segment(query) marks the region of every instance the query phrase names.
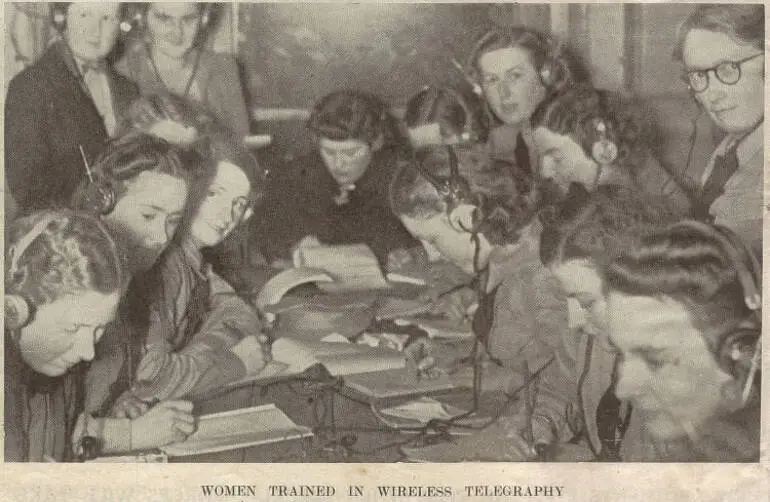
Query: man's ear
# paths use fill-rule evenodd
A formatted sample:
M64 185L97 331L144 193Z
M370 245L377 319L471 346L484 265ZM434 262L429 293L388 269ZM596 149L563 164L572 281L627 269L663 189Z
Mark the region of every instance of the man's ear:
M247 221L253 216L254 212L253 208L250 207L246 209L242 218L241 223L245 223Z
M375 140L371 143L370 148L372 152L376 152L380 150L384 145L385 139L384 134L381 133Z

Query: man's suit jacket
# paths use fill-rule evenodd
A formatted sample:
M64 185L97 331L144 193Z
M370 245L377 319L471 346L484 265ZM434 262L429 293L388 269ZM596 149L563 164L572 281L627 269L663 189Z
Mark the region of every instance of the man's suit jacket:
M58 43L49 48L36 63L19 73L10 83L5 106L5 172L7 185L22 214L44 208L68 206L76 187L87 176L79 149L81 145L89 162L93 162L110 139L102 119L75 69L65 45ZM108 67L107 73L118 125L132 101L138 97L138 90L134 84Z

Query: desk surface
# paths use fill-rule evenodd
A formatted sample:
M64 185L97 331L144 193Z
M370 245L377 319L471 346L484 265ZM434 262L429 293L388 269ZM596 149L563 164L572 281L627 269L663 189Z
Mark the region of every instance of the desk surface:
M262 404L273 403L295 422L315 429L316 435L312 440L290 441L171 460L179 462L249 463L313 462L395 462L403 459L398 446L414 439L416 435L388 429L372 412L370 404L347 389L327 387L320 392L316 384L296 381L277 382L263 387L255 385L231 390L217 396L196 402L195 414L206 414ZM442 393L440 399L464 409L472 407L472 396L469 389L457 389L447 393ZM501 395L496 393L487 393L482 400L481 414L492 415L501 405Z

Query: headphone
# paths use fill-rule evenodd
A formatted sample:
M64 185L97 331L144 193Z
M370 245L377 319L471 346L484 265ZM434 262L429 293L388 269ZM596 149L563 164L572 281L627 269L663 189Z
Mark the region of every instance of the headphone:
M540 68L536 69L542 85L550 92L557 90L570 73L568 64L564 55L563 46L550 36L525 28L515 28L512 30L521 30L521 34L515 37L520 38L527 35L534 37L537 44L543 50L544 58ZM454 62L455 66L462 71L469 83L473 86L474 92L479 96L483 95L479 72L476 66L482 50L496 39L514 38L510 36L506 30L495 29L486 32L474 45L464 68Z
M89 165L82 146L79 146L80 151L88 179L88 185L80 192L78 200L78 208L96 215L103 216L111 213L115 206L117 201L116 190L112 183L99 174L94 174Z
M12 285L20 286L26 278L20 277L21 273L19 263L23 255L29 247L47 228L59 215L52 211L43 215L41 219L24 235L15 243L9 247L7 256L9 265L6 277ZM34 318L35 310L34 304L25 297L18 294L11 294L5 293L4 300L4 316L5 328L9 330L16 330L21 329L31 323Z
M481 135L474 129L481 128L481 120L471 108L465 96L455 88L447 87L424 86L409 102L410 105L415 99L420 98L420 105L427 104L431 105L427 113L419 113L423 116L416 119L435 117L439 102L444 97L462 109L464 116L464 122L460 137L460 141L465 143L478 141ZM436 118L433 122L422 125L409 126L411 137L419 143L430 144L442 144L444 140L441 133L441 127ZM474 94L474 99L479 98Z
M619 153L618 147L616 143L608 138L608 130L607 121L601 118L592 119L592 127L596 136L591 148L591 156L594 161L601 166L611 164L617 160Z
M443 181L427 171L420 162L414 162L415 168L436 190L446 205L446 214L451 227L458 231L472 233L477 233L485 218L482 212L478 197L474 195L467 180L459 173L459 162L454 148L450 145L443 145L448 154L450 169L450 177Z
M757 372L760 372L761 342L761 267L756 256L739 238L734 232L725 227L692 220L688 220L672 225L671 229L691 229L714 240L721 248L737 275L744 298L745 305L751 312L749 319L730 331L720 336L715 353L720 367L743 383L742 402L745 404L749 397ZM750 263L746 264L746 259L740 256L746 254Z

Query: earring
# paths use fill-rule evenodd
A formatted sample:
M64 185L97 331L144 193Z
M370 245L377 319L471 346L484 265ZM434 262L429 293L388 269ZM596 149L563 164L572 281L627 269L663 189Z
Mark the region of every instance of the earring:
M66 18L64 14L60 12L55 13L55 14L53 19L55 24L60 25L64 23Z
M603 120L599 120L596 126L596 132L598 136L597 140L592 144L592 157L599 165L608 165L613 163L618 158L618 149L615 143L607 138L607 126Z
M120 26L120 30L124 33L128 33L131 31L132 27L131 23L127 21L122 21L119 26Z

